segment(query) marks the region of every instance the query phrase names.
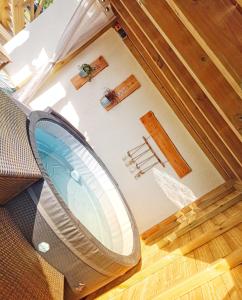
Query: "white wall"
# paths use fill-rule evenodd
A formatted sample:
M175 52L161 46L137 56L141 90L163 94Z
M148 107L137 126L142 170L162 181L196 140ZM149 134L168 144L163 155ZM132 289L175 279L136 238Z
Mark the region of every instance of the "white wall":
M179 120L118 36L114 30L110 29L66 66L50 81L43 87L38 96L30 105L35 109L43 109L49 105L62 114L82 132L88 136L90 143L112 173L124 194L137 222L140 233L176 211L179 207L178 199L190 197L192 192L197 198L223 182L221 177L197 145ZM126 151L142 142L142 136L148 134L138 118L150 110L152 110L180 152L192 169L191 173L180 179L168 164L165 168L157 167L163 189L156 180L152 171L146 174L137 181L124 165L122 158ZM106 87L114 88L127 78L130 74L134 74L141 84L140 88L108 113L101 107L99 101ZM85 63L89 63L96 59L99 55L103 55L108 62L109 66L90 82L77 91L73 87L70 80L78 71L76 66ZM26 62L33 58L30 40L22 52L20 46L13 56ZM18 70L18 62L14 62L8 70L11 75ZM161 159L166 160L161 152L154 146Z

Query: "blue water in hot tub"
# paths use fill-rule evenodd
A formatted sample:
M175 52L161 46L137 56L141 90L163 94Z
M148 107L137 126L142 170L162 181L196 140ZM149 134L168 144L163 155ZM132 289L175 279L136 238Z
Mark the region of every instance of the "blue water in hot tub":
M102 243L109 248L112 248L112 241L111 232L101 203L93 189L96 191L101 189L96 177L90 170L85 162L66 144L64 140L53 135L48 129L39 127L35 131L35 135L38 152L45 170L52 183L62 199L77 219ZM83 145L82 151L86 151ZM106 193L102 189L101 193ZM73 138L74 141L79 142Z

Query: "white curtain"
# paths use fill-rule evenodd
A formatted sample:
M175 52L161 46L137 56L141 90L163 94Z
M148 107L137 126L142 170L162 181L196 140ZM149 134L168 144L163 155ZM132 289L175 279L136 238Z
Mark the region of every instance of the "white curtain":
M106 0L104 4L100 4L98 0L80 0L80 2L75 10L62 35L50 60L34 73L31 80L16 92L15 91L14 96L19 102L29 103L52 70L55 64L63 60L70 55L87 42L107 25L113 20L114 16L108 3Z

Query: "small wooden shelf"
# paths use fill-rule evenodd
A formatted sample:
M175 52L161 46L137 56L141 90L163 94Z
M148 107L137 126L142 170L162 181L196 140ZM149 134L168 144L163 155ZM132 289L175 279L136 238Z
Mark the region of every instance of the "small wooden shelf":
M99 73L105 68L109 65L108 64L104 58L105 57L101 56L89 65L91 65L91 67L95 68L95 69L92 74L92 77L94 77ZM76 90L80 89L85 83L89 81L89 77L85 78L82 77L78 74L71 79L71 81Z
M140 84L134 75L130 75L127 79L114 89L115 93L117 94L117 96L109 106L108 106L104 108L108 111L110 110L122 101L131 94L137 89L141 86Z

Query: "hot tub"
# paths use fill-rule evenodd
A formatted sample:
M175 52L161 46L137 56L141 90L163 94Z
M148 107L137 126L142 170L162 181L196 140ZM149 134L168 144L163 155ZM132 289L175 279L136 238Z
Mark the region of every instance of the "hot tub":
M67 122L55 115L44 112L32 112L29 117L29 136L32 150L44 178L29 188L22 196L21 205L19 200L11 203L9 209L22 231L38 252L52 265L64 274L72 293L71 297L83 297L121 275L138 263L140 259L140 248L138 231L131 213L122 194L112 176L82 135ZM26 223L26 218L31 221Z

